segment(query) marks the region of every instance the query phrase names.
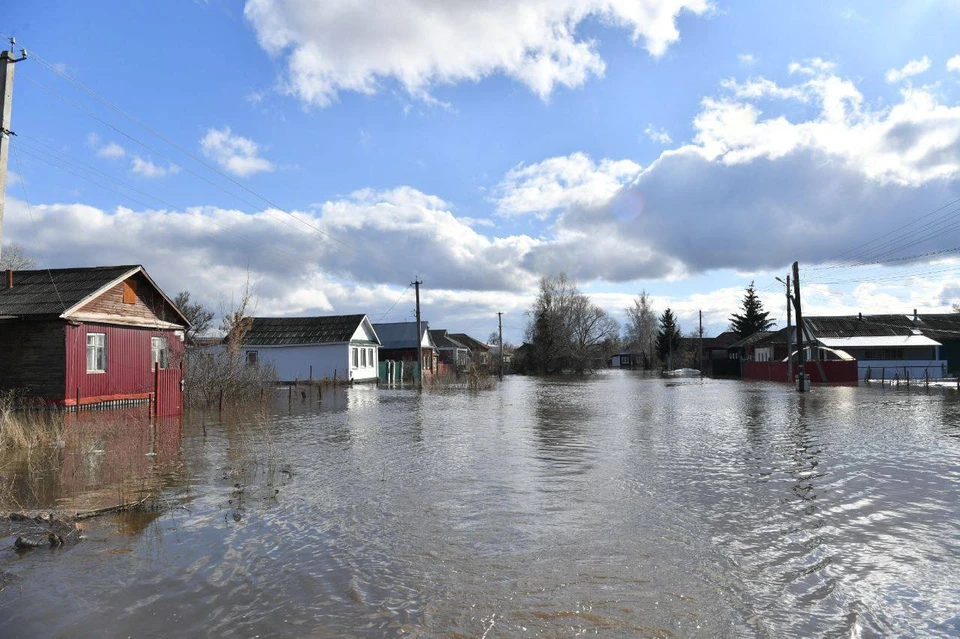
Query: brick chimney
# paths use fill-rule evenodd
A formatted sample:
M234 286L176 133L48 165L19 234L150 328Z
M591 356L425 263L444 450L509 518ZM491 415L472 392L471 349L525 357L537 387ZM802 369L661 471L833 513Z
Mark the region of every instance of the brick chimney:
M917 309L914 309L913 316L913 320L915 323L918 322L918 316Z

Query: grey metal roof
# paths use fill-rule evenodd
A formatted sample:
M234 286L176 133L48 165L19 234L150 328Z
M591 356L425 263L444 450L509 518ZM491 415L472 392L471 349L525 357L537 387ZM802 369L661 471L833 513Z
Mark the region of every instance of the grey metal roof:
M463 333L449 333L449 336L456 341L467 346L471 351L486 352L490 350L490 346Z
M397 322L393 323L382 323L372 324L381 342L381 348L386 349L417 348L418 344L416 333L416 322ZM421 320L421 339L424 333L428 333L429 329L428 322Z
M445 329L436 329L429 331L431 338L436 345L438 349L460 349L469 350L467 346L452 338Z
M274 318L260 317L252 318L252 326L243 339L244 345L274 346L334 343L344 343L349 341L360 325L365 315L361 314L350 315L311 317L292 317Z
M909 326L904 315L897 316L886 315L882 316L852 316L804 316L803 321L805 330L816 338L828 337L829 338L908 335L912 334L912 322Z
M13 272L14 288L8 288L7 271L0 271L0 316L34 317L39 316L59 316L89 296L131 271L140 268L139 265L110 266L35 270L19 270Z
M743 348L754 345L772 335L773 331L759 331L734 342L727 347L730 349Z

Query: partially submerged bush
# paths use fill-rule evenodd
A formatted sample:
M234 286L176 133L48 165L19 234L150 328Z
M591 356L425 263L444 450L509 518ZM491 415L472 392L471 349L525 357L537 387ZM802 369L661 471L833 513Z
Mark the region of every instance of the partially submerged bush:
M188 355L185 382L186 403L194 407L204 406L208 407L218 405L220 401L235 403L255 400L259 401L262 395L275 389L277 382L276 370L270 365L262 364L250 365L227 348L216 352L195 352Z

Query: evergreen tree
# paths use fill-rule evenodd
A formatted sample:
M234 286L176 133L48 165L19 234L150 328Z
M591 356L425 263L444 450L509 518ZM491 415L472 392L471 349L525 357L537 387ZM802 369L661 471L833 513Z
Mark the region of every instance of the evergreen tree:
M769 312L763 310L762 303L756 294L754 283L753 280L747 288L742 304L743 313L735 314L730 318L732 331L736 332L741 338L749 336L757 332L766 330L775 324L774 320L768 318Z
M681 331L676 318L669 307L660 315L656 344L657 354L661 361L667 362L671 354L672 354L675 361L679 361L681 342Z

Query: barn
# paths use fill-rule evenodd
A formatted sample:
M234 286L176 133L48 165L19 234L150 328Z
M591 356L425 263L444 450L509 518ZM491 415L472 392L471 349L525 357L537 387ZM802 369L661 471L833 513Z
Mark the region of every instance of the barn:
M78 407L121 405L152 402L159 415L179 414L182 409L181 385L184 331L191 325L140 265L31 270L0 271L0 391L10 391L57 406Z

